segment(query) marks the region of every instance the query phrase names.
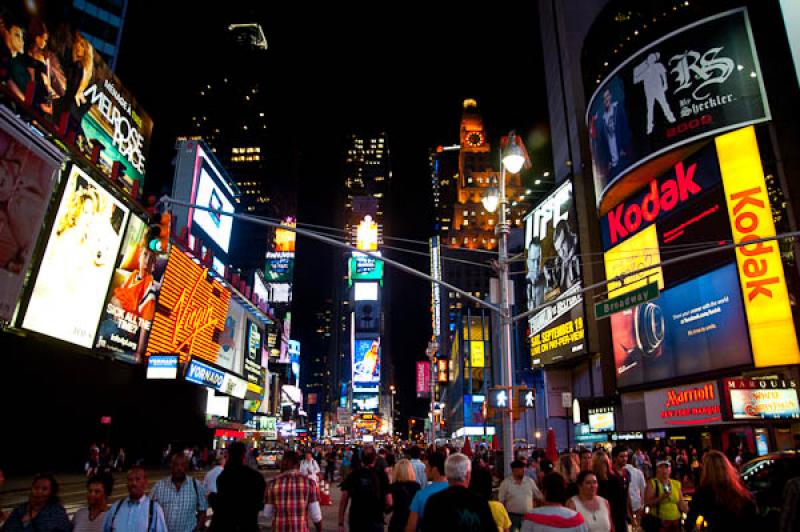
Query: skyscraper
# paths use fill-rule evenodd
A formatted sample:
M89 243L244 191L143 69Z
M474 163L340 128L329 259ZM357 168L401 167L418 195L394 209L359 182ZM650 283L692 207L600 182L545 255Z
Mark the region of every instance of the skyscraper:
M81 32L100 54L112 70L116 70L116 65L128 4L128 0L73 0L70 12L71 21Z

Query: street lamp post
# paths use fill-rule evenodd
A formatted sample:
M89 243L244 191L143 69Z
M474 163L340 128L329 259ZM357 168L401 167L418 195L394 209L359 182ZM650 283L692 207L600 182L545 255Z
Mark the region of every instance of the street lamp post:
M396 391L395 385L390 385L391 398L390 407L390 424L389 422L390 430L390 434L394 437L394 406Z
M510 232L510 225L507 212L509 203L506 192L506 175L507 171L513 174L519 172L525 162L525 155L517 141L515 133L511 132L508 137L505 149L502 154L501 175L499 186L499 198L495 199L490 195L484 199L484 207L491 212L499 206L498 219L496 230L498 237L498 252L497 271L499 279L500 297L501 351L501 386L509 388L509 408L503 413L503 434L504 470L506 475L510 475L510 462L514 459L513 452L513 395L511 387L513 386L512 326L509 290L509 272L508 239Z

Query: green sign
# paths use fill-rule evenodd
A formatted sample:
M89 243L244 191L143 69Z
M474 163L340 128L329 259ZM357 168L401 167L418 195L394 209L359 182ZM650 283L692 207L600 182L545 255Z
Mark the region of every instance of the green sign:
M357 280L371 280L382 281L383 277L384 264L382 260L360 253L354 253L350 259L349 264L349 269L350 281Z
M595 304L595 313L597 319L605 318L615 313L623 311L634 307L645 302L658 298L660 294L657 281L633 290L622 295Z

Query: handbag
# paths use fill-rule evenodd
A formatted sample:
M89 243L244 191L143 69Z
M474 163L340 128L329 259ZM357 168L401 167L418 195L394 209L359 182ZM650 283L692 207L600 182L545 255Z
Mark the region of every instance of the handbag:
M661 519L654 513L657 507L653 505L650 506L650 511L643 514L641 521L641 528L646 532L659 532L661 525ZM653 480L655 486L657 497L661 495L660 491L661 489L660 482Z

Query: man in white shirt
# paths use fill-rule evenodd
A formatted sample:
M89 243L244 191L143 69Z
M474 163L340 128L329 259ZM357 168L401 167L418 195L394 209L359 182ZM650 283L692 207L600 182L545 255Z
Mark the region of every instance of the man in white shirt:
M167 532L163 511L160 505L146 495L147 481L144 469L139 466L134 466L128 471L127 482L129 496L114 503L106 514L103 526L103 532Z
M319 482L319 474L321 470L317 462L313 458L311 450L307 449L305 453L305 459L301 462L299 470L300 474L308 477L315 482Z
M646 487L646 481L643 472L631 464L627 464L623 467L627 469L630 475L629 492L630 503L636 524L641 523L641 519L644 509L644 498Z
M425 488L428 484L428 481L425 464L420 460L421 452L420 448L415 445L409 448L408 453L412 467L414 471L417 482L420 484L421 488Z
M542 501L543 497L534 480L525 475L525 465L522 461L516 460L511 463L512 475L504 479L499 488L498 497L499 501L504 505L512 522L511 532L520 530L525 514L532 510L534 506L534 499Z
M217 479L223 470L227 459L227 450L219 450L216 461L217 465L206 474L203 481L203 487L210 504L212 498L217 492Z

